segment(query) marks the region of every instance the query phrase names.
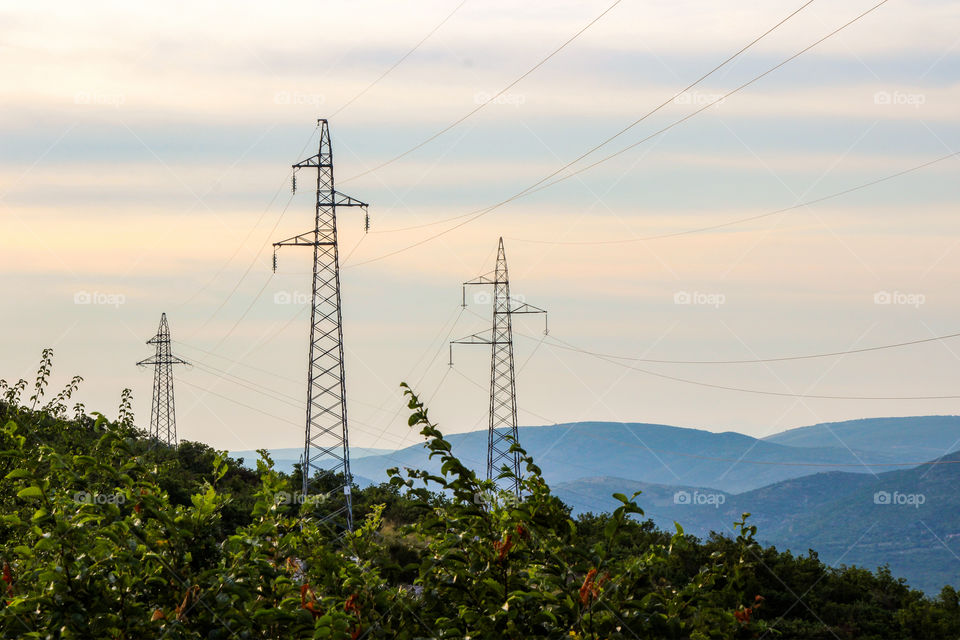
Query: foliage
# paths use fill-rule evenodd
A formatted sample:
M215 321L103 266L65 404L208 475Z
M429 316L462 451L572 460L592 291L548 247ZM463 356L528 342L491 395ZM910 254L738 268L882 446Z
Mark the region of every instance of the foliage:
M760 547L746 513L736 525L736 538L716 536L701 543L681 530L666 534L644 520L636 496L614 495L620 505L611 514L570 517L570 510L551 493L534 461L514 442L523 463L522 500L475 475L458 458L413 392L406 387L411 426L421 429L428 455L442 462L439 475L413 469L390 469L389 482L355 492L357 530L337 536L319 522L313 505L283 500L300 481L276 471L264 451L255 472L202 444L186 442L172 450L147 437L133 425L128 393L116 422L98 414L67 419L64 407L80 380L75 380L54 402L40 403L45 382L37 384L28 409L18 400L27 383L0 384L0 504L0 560L5 597L0 602L0 635L5 638L670 638L748 638L774 634L786 638L956 637L960 631L960 600L951 587L935 599L926 598L883 570L829 569L812 553L802 558ZM51 353L45 353L40 375L48 378Z

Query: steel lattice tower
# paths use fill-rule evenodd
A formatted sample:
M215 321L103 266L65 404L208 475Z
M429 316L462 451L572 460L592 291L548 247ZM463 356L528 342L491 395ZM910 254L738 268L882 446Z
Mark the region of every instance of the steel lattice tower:
M511 450L511 440L519 443L514 358L512 328L512 318L513 314L546 313L546 311L525 302L516 305L511 297L506 257L502 238L500 237L495 271L464 283L462 304L466 306L466 285L493 285L492 310L492 327L489 336L479 333L451 342L451 355L450 362L452 366L452 344L491 344L490 394L487 459L487 480L495 480L505 464L512 472L513 478L505 488L520 496L520 458L518 453Z
M162 313L157 334L146 343L156 345L156 351L153 357L137 362L138 366L154 365L154 378L151 411L151 418L149 435L173 447L177 447L177 440L173 378L173 364L189 364L172 354L170 332L166 314Z
M319 119L320 140L317 154L292 166L295 171L306 168L317 169L315 224L312 230L274 244L275 251L282 246L312 246L314 255L309 346L305 443L302 461L302 493L305 500L312 495L323 498L321 504L327 507L321 522L351 531L353 527L347 410L346 402L336 215L338 207L362 207L365 211L368 205L336 191L334 184L333 156L327 119Z

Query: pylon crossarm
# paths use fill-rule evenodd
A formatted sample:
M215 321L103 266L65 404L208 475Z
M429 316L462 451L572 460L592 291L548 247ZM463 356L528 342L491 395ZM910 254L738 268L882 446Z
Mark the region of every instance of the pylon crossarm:
M548 311L527 303L523 303L515 308L511 308L509 312L511 315L516 314L543 314L544 318L544 335L549 335Z
M451 341L451 344L486 344L484 345L494 344L495 342L492 338L484 335L484 333L490 333L489 331L485 331L456 340Z
M462 305L465 309L467 305L466 298L466 286L471 285L493 285L497 284L495 272L492 272L478 277L472 280L463 283L462 292ZM490 278L492 274L494 278Z
M523 303L515 308L511 306L510 313L513 314L536 313L542 313L546 314L547 311L538 307L531 305L527 303Z
M480 276L469 281L463 283L463 285L484 285L495 284L497 283L496 276L495 272L491 272Z
M190 363L176 356L171 355L166 358L159 359L156 357L151 357L136 363L139 366L173 364L180 364L189 365Z
M272 244L275 247L288 246L315 246L316 242L315 239L315 231L309 231Z
M329 155L323 154L327 157L323 157L319 154L316 154L291 166L295 169L304 168L316 168L320 167L327 168L332 168L332 159Z
M334 199L334 204L339 207L342 206L354 206L361 207L365 209L369 207L368 203L363 202L337 191L333 191Z
M492 331L488 330L486 331L475 334L456 340L450 341L449 346L449 359L448 364L450 367L454 367L453 356L453 344L480 344L485 345L496 344L496 343L492 336ZM491 336L484 335L485 333Z

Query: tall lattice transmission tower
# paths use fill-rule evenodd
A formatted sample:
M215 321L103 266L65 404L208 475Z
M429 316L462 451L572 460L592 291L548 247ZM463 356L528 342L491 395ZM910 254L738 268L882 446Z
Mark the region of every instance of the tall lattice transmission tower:
M308 168L317 170L315 224L312 230L274 244L274 270L276 270L276 250L284 246L299 246L312 247L314 256L311 303L305 441L302 463L302 492L304 500L313 495L323 514L321 521L339 532L343 528L352 532L353 524L348 428L345 388L344 357L336 214L339 207L361 207L366 211L368 205L335 190L333 156L327 119L319 119L320 137L318 153L294 165L293 189L296 190L296 171Z
M519 497L521 476L519 454L511 449L510 439L519 443L512 324L512 316L516 314L545 313L545 334L549 331L546 322L546 311L522 301L511 298L506 257L502 238L500 237L495 270L463 284L463 307L467 304L466 285L493 285L493 296L489 298L492 308L492 327L489 333L485 331L451 342L450 364L453 365L452 344L491 344L490 396L487 459L487 479L497 481L504 464L512 471L512 479L501 484L501 488L511 490ZM480 301L482 293L475 297Z
M154 365L154 377L149 435L173 447L177 446L177 439L173 377L173 365L189 363L172 354L170 331L166 315L162 313L157 334L146 343L155 345L156 349L154 357L137 362L138 366Z

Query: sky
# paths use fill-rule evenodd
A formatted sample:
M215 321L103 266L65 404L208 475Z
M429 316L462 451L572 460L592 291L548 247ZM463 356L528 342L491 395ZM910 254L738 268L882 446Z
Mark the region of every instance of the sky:
M33 378L42 348L54 348L51 393L77 374L85 378L76 396L86 407L115 417L122 388L132 388L138 424L149 423L152 371L134 366L149 355L161 312L168 313L175 353L193 364L175 370L178 436L232 450L302 446L311 263L307 250L283 249L274 275L271 243L312 228L312 189L290 190L290 165L317 152L316 120L330 118L338 190L370 203L371 231L356 210L340 211L339 222L347 392L352 446L398 448L420 442L407 425L400 381L414 385L444 432L486 427L490 348L458 345L450 368L447 341L489 328L491 308L473 290L462 308L461 283L493 269L498 237L504 237L513 293L549 312L550 336L536 315L515 318L518 405L522 426L594 420L660 423L761 436L808 424L876 416L956 414L960 399L895 399L960 394L960 340L949 339L842 356L765 363L703 364L830 353L958 333L958 155L875 184L867 184L960 151L960 5L942 0L892 0L737 92L722 98L872 8L876 2L740 2L605 0L597 2L358 2L260 3L3 3L0 13L0 379ZM489 208L540 181L660 105L658 111L573 168L578 169L631 145L614 158L471 219L454 217ZM682 90L802 6L802 10L688 92ZM693 363L656 363L600 358L583 352ZM384 165L459 120L444 134ZM513 83L581 30L562 50ZM822 399L810 395L883 399Z

